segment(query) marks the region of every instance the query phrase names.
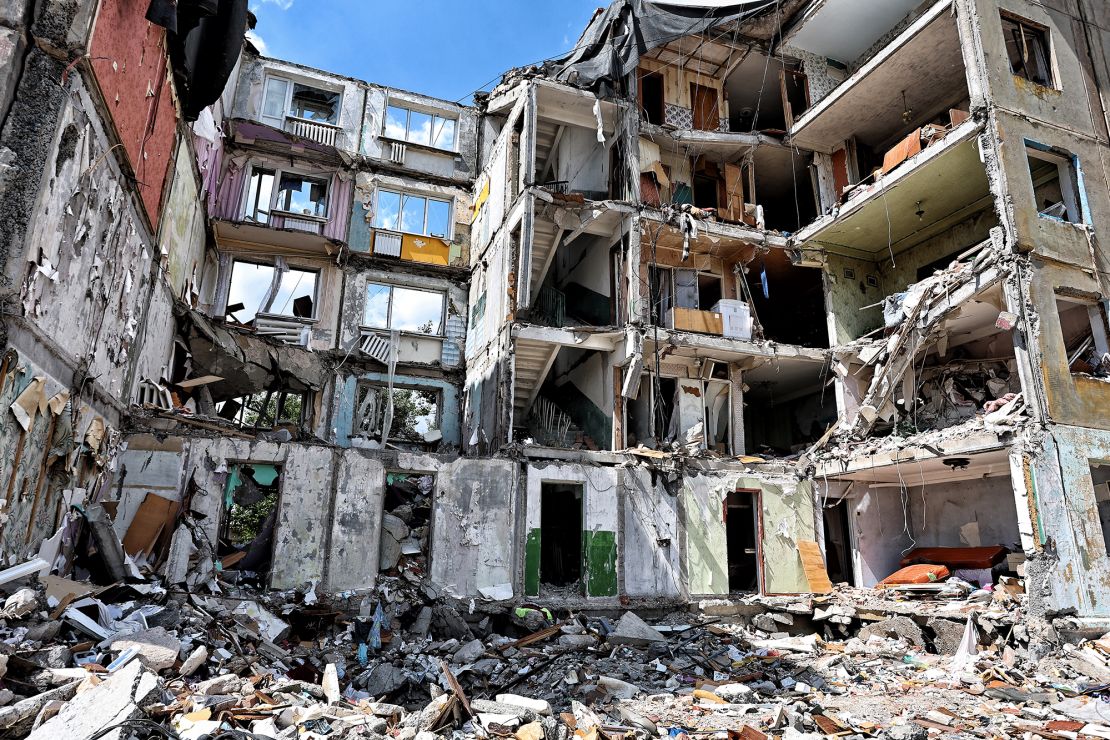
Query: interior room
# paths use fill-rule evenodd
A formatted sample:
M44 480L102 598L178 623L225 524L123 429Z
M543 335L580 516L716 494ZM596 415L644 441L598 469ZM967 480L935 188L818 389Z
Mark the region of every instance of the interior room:
M794 455L818 440L837 419L836 399L832 387L827 386L827 367L820 362L804 361L789 362L780 360L768 362L756 368L743 371L744 393L744 437L746 454L780 457Z
M584 520L584 508L583 485L577 484L542 482L541 487L540 543L540 581L542 591L549 592L553 589L575 588L581 590L583 571L582 531Z
M753 260L745 265L744 298L749 302L755 322L756 337L775 342L814 348L829 348L829 339L825 313L825 299L823 278L820 268L795 266L785 250L771 249L755 256Z
M281 467L272 464L250 463L229 465L226 493L217 544L217 554L225 571L237 571L240 578L261 585L268 583L272 558L274 534L277 521Z
M808 82L797 61L776 56L770 57L762 52L752 50L726 80L725 89L729 104L730 131L744 133L758 131L774 135L783 135L790 128L790 123L808 109L810 102Z
M858 557L860 587L871 587L906 566L918 564L944 565L950 574L976 585L995 584L999 575L1010 572L1007 554L1021 552L1018 519L1007 450L964 457L943 457L892 465L839 477L841 481L849 481L847 504Z

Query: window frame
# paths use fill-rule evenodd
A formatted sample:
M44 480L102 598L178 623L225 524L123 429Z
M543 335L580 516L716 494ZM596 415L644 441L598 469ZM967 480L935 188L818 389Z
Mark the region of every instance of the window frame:
M301 219L314 220L324 224L330 221L331 198L332 180L325 175L309 174L292 169L285 169L253 161L249 163L239 212L241 221L264 226L272 227L272 219L275 214L280 217L288 216ZM281 209L276 206L281 191L280 184L283 175L293 175L307 179L318 180L324 183L324 198L323 209L326 215L305 214ZM268 205L268 219L265 223L248 218L247 210L250 200L251 184L256 170L263 170L273 174L274 180Z
M375 194L374 221L376 225L381 215L381 194L386 193L398 196L399 202L397 217L397 228L392 229L375 225L374 229L382 231L413 235L442 240L448 242L454 240L455 224L455 198L446 199L439 197L434 197L425 193L401 188L377 187ZM404 201L405 197L425 199L423 226L423 231L419 232L408 231L402 228L402 216L404 208ZM443 236L435 236L428 233L428 225L429 209L427 203L431 201L446 204L448 211L447 234Z
M1033 179L1033 169L1028 170L1030 187L1034 194L1034 205L1039 218L1082 227L1090 225L1090 217L1079 160L1076 155L1026 138L1024 142L1026 159L1034 159L1056 165L1063 202L1069 213L1074 212L1075 218L1066 218L1044 213L1040 204L1036 203L1036 194L1037 184Z
M274 117L265 115L266 93L270 79L278 79L287 83L285 98L282 109L281 124L278 128L283 128L287 119L293 119L340 128L340 122L342 118L342 107L344 91L341 87L337 89L308 82L303 79L267 69L263 77L261 104L259 110L259 119L263 122ZM304 118L292 114L292 100L294 92L294 86L299 85L337 95L335 122Z
M451 153L458 153L460 120L458 115L450 116L440 111L413 106L402 101L386 100L380 135L385 139L427 148L435 151ZM432 117L432 131L434 131L436 119L453 122L454 130L451 146L447 147L411 140L411 117L413 113ZM390 108L406 111L405 134L404 138L399 138L389 135L387 131L389 112Z
M312 297L312 317L299 317L294 315L290 307L290 313L276 313L272 311L262 312L259 305L255 312L255 319L260 313L264 316L274 316L309 323L319 322L319 299L320 287L323 270L308 268L296 265L287 265L282 272L286 273L292 270L315 275ZM252 259L242 258L231 254L228 269L227 289L223 299L225 316L230 299L236 263L240 263L264 267L269 267L275 270L279 269L277 264L259 259Z
M381 429L366 431L364 427L364 419L360 418L361 397L364 388L374 388L383 394L389 393L390 389L386 381L366 380L358 380L355 385L355 391L352 418L349 432L350 438L363 439L370 439L381 435ZM395 383L392 388L393 393L400 391L413 391L434 394L436 398L435 411L434 429L442 433L444 413L444 392L442 388L436 387L423 387L416 385L400 383ZM433 443L395 435L396 430L393 426L390 430L390 440L400 442L404 444L416 444L430 447Z
M296 391L285 388L278 388L259 391L231 398L225 399L221 404L232 401L239 402L246 398L233 417L228 419L240 429L268 430L277 428L279 424L295 424L298 428L311 426L313 395L311 391ZM269 425L248 424L245 415L248 411L259 414L258 410L250 408L250 403L257 398L262 398L267 405L270 396L276 395L275 418L271 420ZM291 396L301 398L301 406L299 418L295 420L279 418L287 402Z
M1043 24L1025 18L1000 8L1000 16L1002 27L1005 55L1011 74L1035 85L1054 90L1061 90L1055 57L1055 53L1051 29ZM1028 45L1026 38L1027 31L1032 31L1043 43L1045 71L1048 78L1046 82L1042 83L1025 73L1015 70L1009 52L1009 34L1011 30L1007 24L1014 24L1022 35L1023 44ZM1028 61L1023 61L1023 71L1028 71Z
M397 331L402 334L421 337L440 338L446 337L447 310L447 303L448 295L446 290L432 289L368 279L364 285L363 294L364 299L363 314L360 320L360 330L378 332ZM394 297L396 289L410 290L435 294L441 296L441 305L438 332L426 334L421 332L393 328L393 315ZM389 299L385 327L372 326L366 323L366 309L368 305L368 291L371 286L389 287Z

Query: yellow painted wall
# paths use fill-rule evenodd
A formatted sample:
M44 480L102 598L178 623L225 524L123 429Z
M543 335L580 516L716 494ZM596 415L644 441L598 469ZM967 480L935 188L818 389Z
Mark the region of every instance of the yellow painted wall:
M450 264L451 256L451 243L444 240L432 237L404 234L402 238L401 259L421 263L446 266ZM373 243L370 250L373 254ZM376 240L376 231L374 236Z

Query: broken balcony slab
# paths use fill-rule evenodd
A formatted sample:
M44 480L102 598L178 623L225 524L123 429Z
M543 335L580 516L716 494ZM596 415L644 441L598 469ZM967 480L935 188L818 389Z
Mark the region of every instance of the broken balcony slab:
M230 221L222 219L212 219L213 229L217 246L221 251L264 251L269 254L333 256L345 250L347 245L343 242L320 234L292 228L276 228L268 225L239 221Z
M902 438L885 438L855 443L847 443L823 452L817 462L816 478L858 478L864 480L876 475L876 470L890 468L890 477L897 481L896 467L952 458L961 458L994 453L1006 457L1014 444L1014 428L987 428L975 419L962 424L943 430L926 432ZM914 476L918 469L913 466Z
M966 74L958 30L950 8L952 0L941 0L900 34L847 80L797 120L790 131L790 141L799 147L829 153L853 137L869 146L880 147L888 143L907 125L904 114L909 110L915 116L933 116L967 98Z
M657 344L660 348L667 347L669 353L687 357L739 362L750 360L751 366L762 364L759 359L787 362L795 361L810 366L827 363L828 353L824 350L766 341L760 342L713 335L653 327L644 334L645 353L650 353L650 348Z
M342 161L338 155L335 146L322 143L259 122L242 119L231 119L230 126L233 140L239 145L248 145L277 154L301 154L308 153L316 157L326 159L338 164Z
M207 386L214 396L225 397L239 396L271 387L280 380L292 384L292 390L320 390L328 380L329 369L318 355L306 349L262 338L251 333L222 326L196 311L181 308L178 316L185 325L186 338L192 357L192 367L194 375L215 375L222 379Z
M972 119L953 128L943 138L902 163L875 183L858 189L834 214L822 217L795 235L796 243L822 247L827 251L866 259L899 254L935 233L935 229L953 224L992 205L986 169L980 158L976 138L981 126Z

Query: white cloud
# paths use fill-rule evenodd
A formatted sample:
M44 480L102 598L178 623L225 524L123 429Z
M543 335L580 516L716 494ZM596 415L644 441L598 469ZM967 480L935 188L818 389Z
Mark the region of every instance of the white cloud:
M245 35L248 40L254 45L263 56L268 56L268 48L265 42L260 35L259 35L253 30L248 30Z
M292 6L295 0L258 0L254 7L256 9L262 5L273 5L278 9L284 11L289 10Z

